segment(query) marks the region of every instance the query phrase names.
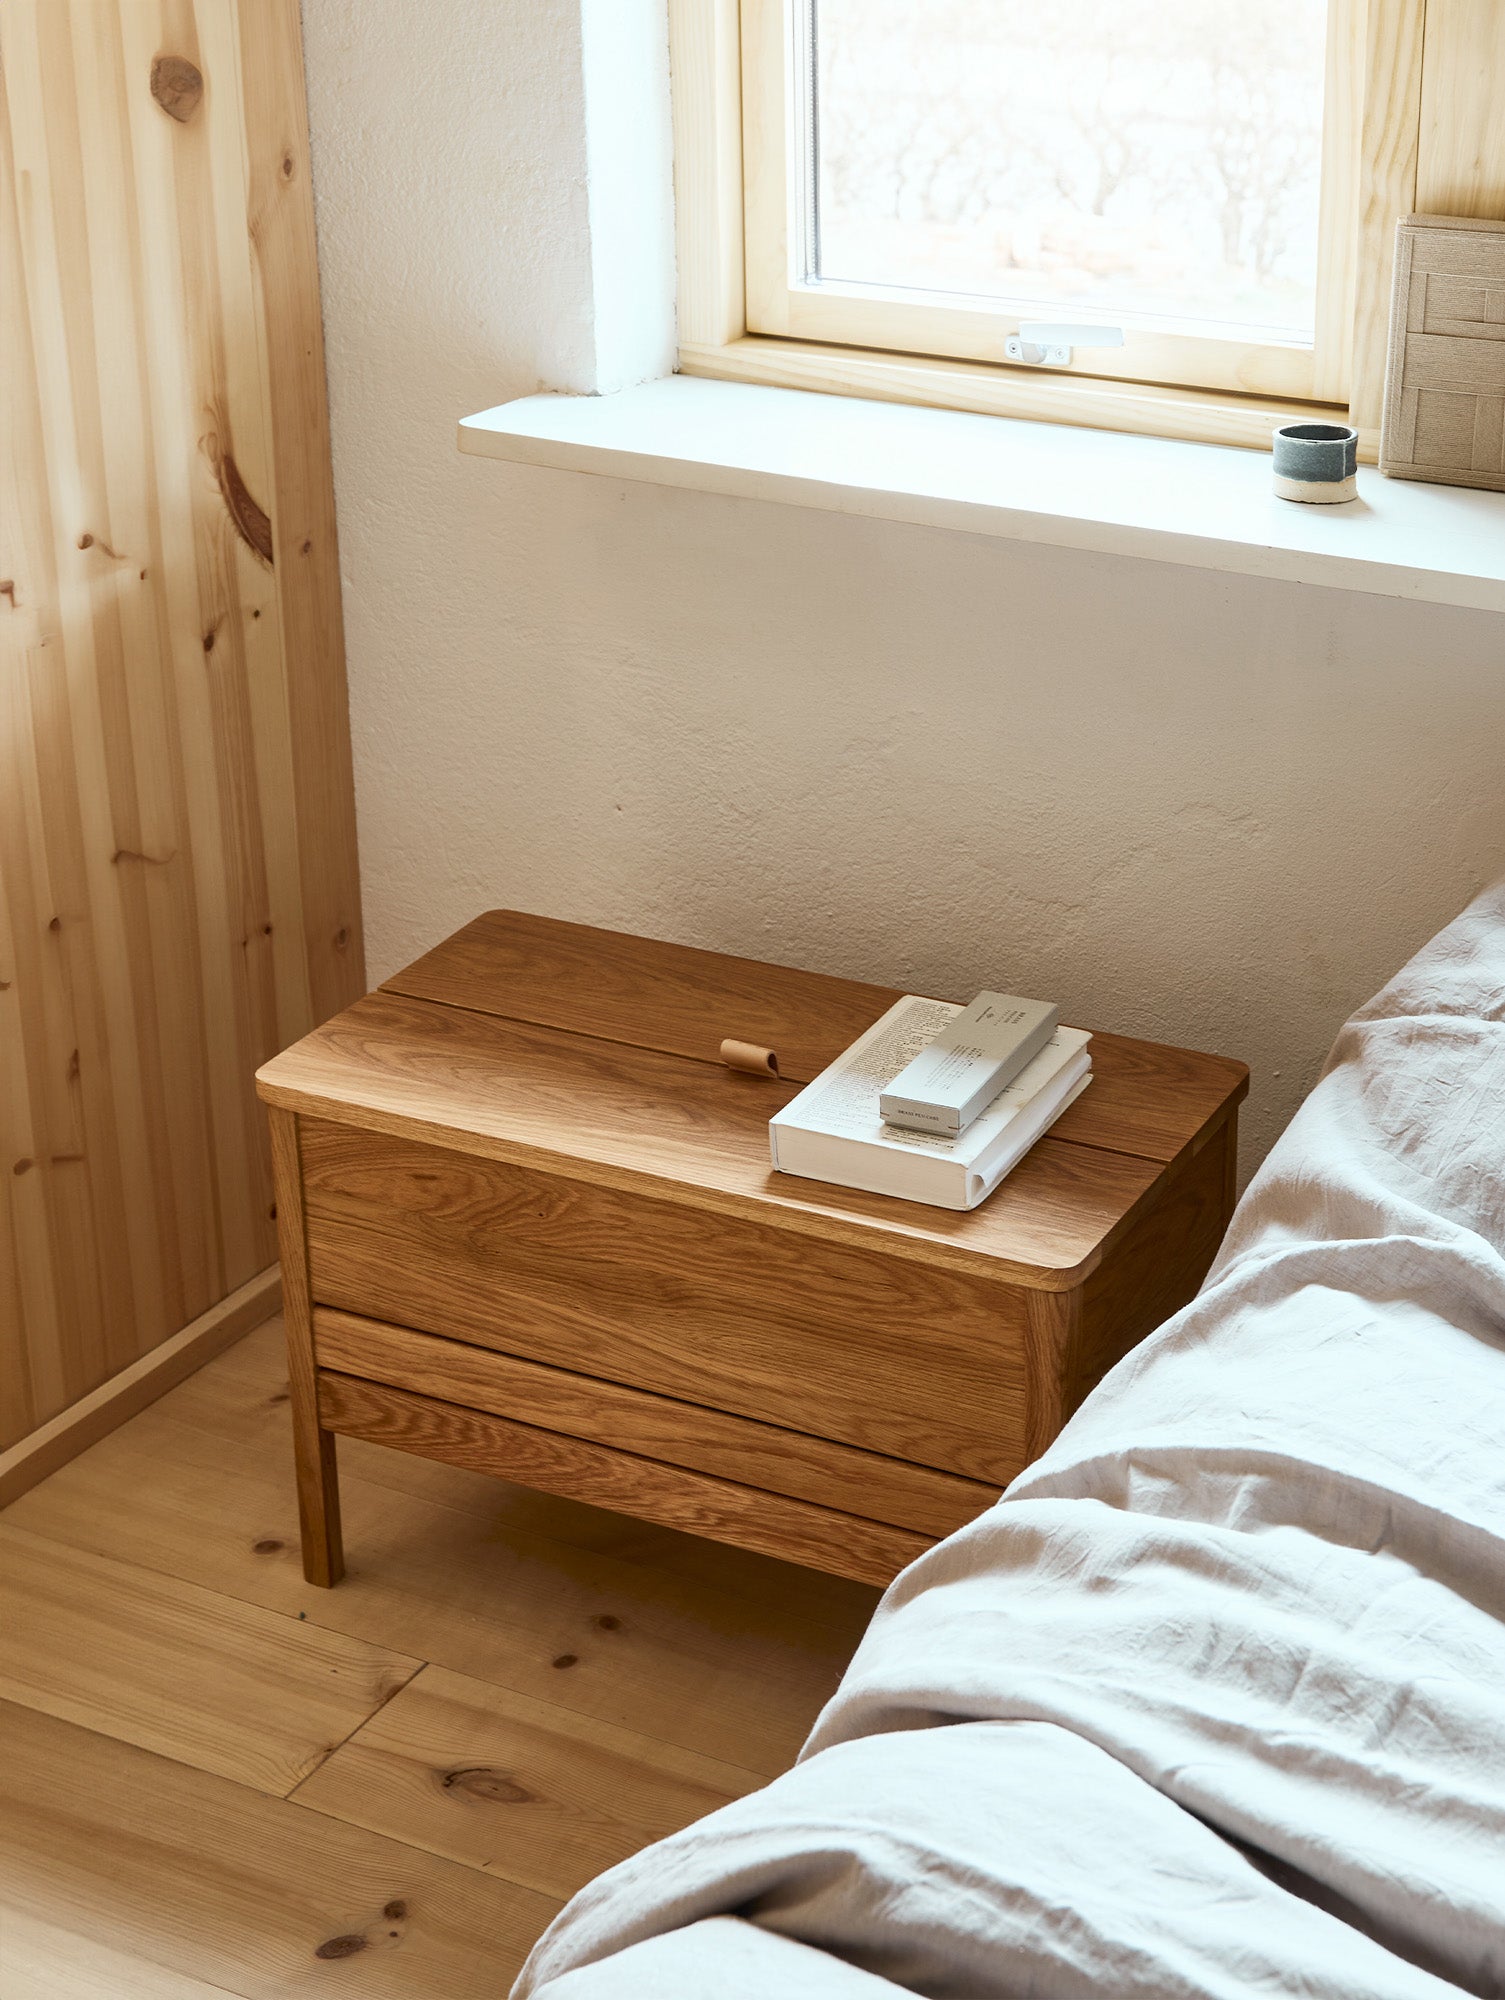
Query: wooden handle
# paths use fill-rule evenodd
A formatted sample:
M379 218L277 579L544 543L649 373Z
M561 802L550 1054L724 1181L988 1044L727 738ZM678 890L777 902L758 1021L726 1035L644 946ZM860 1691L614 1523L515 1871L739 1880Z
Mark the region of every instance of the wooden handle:
M719 1051L722 1061L733 1069L750 1074L779 1076L777 1055L770 1049L728 1038L721 1042Z

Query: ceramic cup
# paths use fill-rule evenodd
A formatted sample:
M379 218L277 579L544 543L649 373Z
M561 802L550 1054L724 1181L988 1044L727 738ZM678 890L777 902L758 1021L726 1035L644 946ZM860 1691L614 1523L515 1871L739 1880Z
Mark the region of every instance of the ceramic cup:
M1329 505L1357 498L1357 430L1348 426L1318 422L1297 422L1277 428L1273 435L1274 494L1288 500Z

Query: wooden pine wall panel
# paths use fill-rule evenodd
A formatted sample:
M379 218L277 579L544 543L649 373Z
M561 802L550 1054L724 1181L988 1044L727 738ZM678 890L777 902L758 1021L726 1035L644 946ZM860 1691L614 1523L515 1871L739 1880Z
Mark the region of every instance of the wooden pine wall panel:
M1390 310L1395 221L1416 206L1417 136L1428 0L1367 0L1364 139L1361 147L1359 249L1355 276L1349 407L1350 421L1362 430L1376 431L1381 421Z
M0 0L0 311L5 413L0 538L0 1450L126 1366L269 1264L275 1253L267 1138L250 1083L256 1066L364 986L334 520L296 0Z
M353 784L329 785L325 773L350 766L332 470L325 399L325 371L314 238L298 0L243 0L239 16L250 162L250 215L256 254L251 266L254 282L280 305L257 316L267 342L262 357L276 451L273 517L282 594L281 642L292 659L306 652L341 662L338 675L287 674L292 751L303 833L298 855L305 924L306 966L315 1020L327 1019L363 988Z
M1416 210L1424 213L1505 221L1505 4L1500 0L1427 0L1425 48L1422 76Z

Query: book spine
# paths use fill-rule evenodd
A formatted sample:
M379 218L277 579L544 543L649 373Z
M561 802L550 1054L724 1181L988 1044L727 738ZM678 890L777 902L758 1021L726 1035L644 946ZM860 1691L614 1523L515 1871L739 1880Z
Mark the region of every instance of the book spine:
M967 1171L960 1161L942 1157L926 1157L792 1126L777 1132L771 1127L774 1161L778 1170L796 1176L958 1210L967 1206Z

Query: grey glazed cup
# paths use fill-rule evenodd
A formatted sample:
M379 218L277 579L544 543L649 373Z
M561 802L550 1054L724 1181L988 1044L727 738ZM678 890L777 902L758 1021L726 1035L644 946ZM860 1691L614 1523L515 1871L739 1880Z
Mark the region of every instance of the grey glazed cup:
M1309 503L1332 504L1357 498L1357 430L1349 426L1305 421L1280 426L1273 434L1273 457L1274 491L1279 498Z

